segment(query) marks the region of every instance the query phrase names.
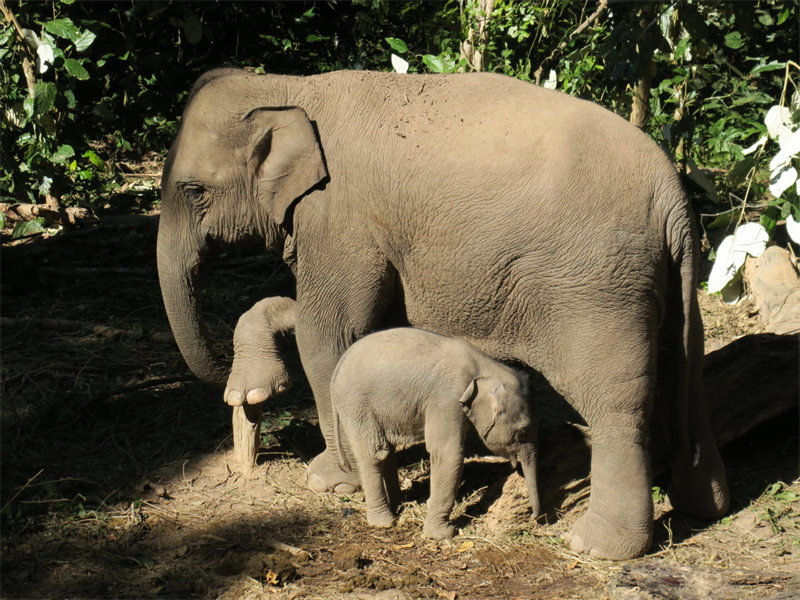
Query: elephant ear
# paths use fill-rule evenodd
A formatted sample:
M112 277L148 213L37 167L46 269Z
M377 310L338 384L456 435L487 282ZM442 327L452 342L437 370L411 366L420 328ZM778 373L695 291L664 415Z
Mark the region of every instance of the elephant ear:
M473 379L459 400L468 418L472 422L482 439L486 439L489 432L494 426L500 409L499 404L499 386L503 385L501 381L493 377L478 377Z
M273 220L280 224L284 223L289 207L295 201L328 176L318 140L311 122L303 109L298 107L278 108L261 108L252 109L243 120L251 125L251 135L247 165L256 182L259 201Z

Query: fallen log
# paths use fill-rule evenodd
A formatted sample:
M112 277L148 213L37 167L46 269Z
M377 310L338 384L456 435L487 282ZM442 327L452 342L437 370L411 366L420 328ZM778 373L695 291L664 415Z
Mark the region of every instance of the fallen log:
M81 207L61 207L56 203L43 205L24 203L0 203L0 209L9 221L27 221L37 218L43 218L46 226L57 226L98 221L87 208Z

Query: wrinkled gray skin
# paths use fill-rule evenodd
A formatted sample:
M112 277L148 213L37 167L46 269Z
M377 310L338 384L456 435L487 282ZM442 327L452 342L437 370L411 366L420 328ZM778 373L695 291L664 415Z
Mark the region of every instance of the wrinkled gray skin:
M375 526L390 526L394 520L394 512L399 503L399 486L394 451L424 440L431 458L430 479L431 493L423 532L432 539L451 538L456 531L448 522L460 485L467 431L472 425L491 452L522 465L534 517L540 514L536 475L536 428L529 405L527 379L525 375L495 361L462 340L415 329L399 328L370 334L354 343L344 354L338 364L331 381L331 398L337 441L341 441L341 430L345 433L356 460L366 498L368 523ZM344 449L340 446L340 462L344 471L351 468Z
M701 384L704 335L695 293L699 248L691 211L673 164L643 132L597 105L496 74L415 75L361 72L336 72L307 77L287 77L222 70L203 74L193 89L163 171L158 263L163 298L173 333L190 368L202 379L224 383L226 374L210 350L195 277L212 241L233 242L259 235L270 250L281 252L296 276L298 350L315 398L326 449L309 464L308 483L315 490L353 490L359 477L339 469L330 402L329 380L340 357L354 341L375 330L403 324L465 339L495 359L518 361L540 372L585 419L592 433L591 504L567 536L571 549L618 560L643 554L650 546L654 521L647 445L653 437L669 447L672 471L671 504L698 517L716 517L727 511L729 497L725 472L710 429Z
M234 359L224 393L224 401L231 406L240 406L244 404L259 404L291 388L292 381L278 347L277 336L293 330L295 325L295 300L283 297L275 297L261 300L240 316L233 337Z

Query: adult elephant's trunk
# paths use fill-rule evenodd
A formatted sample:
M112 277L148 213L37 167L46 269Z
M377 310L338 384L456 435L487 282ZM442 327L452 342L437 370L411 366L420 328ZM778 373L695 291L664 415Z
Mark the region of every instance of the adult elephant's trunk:
M157 249L157 263L162 296L172 331L181 353L193 373L202 380L223 387L226 379L226 368L215 358L211 348L208 332L204 322L197 284L197 271L201 261L202 249L194 244L188 243L184 237L177 235L174 229L165 225L162 214L162 221L159 226Z

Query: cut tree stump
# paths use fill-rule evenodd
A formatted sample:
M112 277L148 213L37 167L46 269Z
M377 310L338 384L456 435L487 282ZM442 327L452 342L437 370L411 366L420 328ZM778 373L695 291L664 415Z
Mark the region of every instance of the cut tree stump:
M232 418L234 438L234 456L241 472L247 473L255 466L257 453L260 446L260 428L263 411L263 404L257 404L253 405L246 404L239 406L233 407L233 414Z
M747 257L744 271L744 279L757 307L766 331L779 334L800 333L800 277L792 264L789 252L777 246L771 246L758 258Z
M797 408L800 395L800 344L797 336L765 333L745 336L705 356L704 383L711 422L718 445L722 447L741 437L760 424ZM551 418L543 422L540 437L539 488L542 492L542 506L545 511L565 511L588 495L590 447L588 428L553 422ZM494 534L520 529L529 526L530 509L523 477L514 472L493 495L495 499L488 509L485 521L487 530ZM665 460L655 457L653 464L654 476L666 470ZM552 403L546 398L541 398L543 403Z

